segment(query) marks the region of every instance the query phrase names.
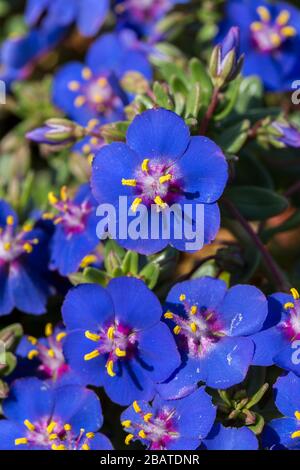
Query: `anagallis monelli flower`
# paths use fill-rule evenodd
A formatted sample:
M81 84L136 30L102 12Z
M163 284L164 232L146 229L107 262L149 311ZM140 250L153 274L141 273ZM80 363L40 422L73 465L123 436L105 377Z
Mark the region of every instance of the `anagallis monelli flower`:
M73 370L79 375L84 383L104 387L106 392L113 402L123 405L127 405L135 399L151 400L154 396L156 383L166 380L180 364L180 357L173 337L166 325L160 321L162 313L161 305L156 297L146 286L143 282L134 278L121 277L112 280L106 289L94 284L86 284L80 285L70 290L66 297L62 310L63 318L67 328L67 335L64 345L64 352L68 362Z
M275 392L275 402L278 409L283 416L284 417L272 420L264 430L263 441L263 447L271 449L281 449L300 450L300 378L291 373L287 374L289 375L279 378L277 381L274 388Z
M300 353L299 349L300 331L300 295L294 287L291 291L291 295L278 293L269 297L269 314L265 323L263 331L253 336L253 340L255 344L255 353L253 363L260 366L269 366L275 364L282 368L300 375Z
M68 385L54 389L49 383L41 381L35 378L19 379L13 384L8 397L3 403L3 411L6 419L0 421L0 450L104 450L113 448L107 438L97 432L102 425L103 420L100 402L95 393L91 391L76 385Z
M47 268L49 260L49 238L46 232L39 228L34 228L33 223L25 223L22 227L18 228L18 216L6 201L0 201L0 316L9 314L15 307L26 313L38 315L45 312L47 299L50 293L49 282L49 272Z
M254 351L254 345L250 335L261 330L267 314L267 302L263 293L254 286L246 285L237 285L227 290L225 282L212 278L205 277L198 279L179 283L172 288L167 298L165 318L172 328L177 341L178 347L182 354L183 364L166 383L158 386L159 392L165 397L176 398L184 395L201 381L214 388L225 389L243 381L252 362Z
M241 50L245 55L245 63L243 71L245 75L257 75L261 77L267 89L277 91L290 90L292 82L298 79L300 70L298 55L300 40L300 11L295 7L285 2L272 2L265 0L229 0L226 5L227 18L221 25L218 41L224 37L231 26L239 26L241 35Z
M207 437L203 440L203 448L216 451L225 450L258 450L258 441L254 433L250 429L245 426L238 428L229 427L225 427L219 423L215 423L215 424Z
M88 184L84 184L79 189L74 198L71 198L67 188L63 187L60 192L60 199L51 192L48 196L49 202L57 212L47 212L42 216L46 219L53 220L56 227L51 243L51 258L50 269L57 269L63 276L77 271L82 263L86 264L87 258L95 249L99 242L96 232L97 219L95 213L96 203L90 191ZM91 261L95 257L91 255Z
M216 411L212 403L211 397L205 392L204 388L200 388L189 396L178 400L172 400L166 401L157 396L155 398L151 405L145 401L134 401L132 405L122 413L121 418L122 424L127 434L125 441L129 445L131 441L140 440L149 450L193 450L198 448L201 442L207 435L211 429L215 419Z

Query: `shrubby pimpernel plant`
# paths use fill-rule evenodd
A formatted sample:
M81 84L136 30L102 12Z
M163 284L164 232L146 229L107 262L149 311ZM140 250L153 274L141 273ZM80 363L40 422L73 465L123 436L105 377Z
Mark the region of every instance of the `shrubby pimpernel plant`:
M125 449L174 450L300 450L300 116L298 95L299 81L300 11L296 1L242 0L83 0L62 1L32 0L16 2L0 1L0 124L0 450L121 450Z

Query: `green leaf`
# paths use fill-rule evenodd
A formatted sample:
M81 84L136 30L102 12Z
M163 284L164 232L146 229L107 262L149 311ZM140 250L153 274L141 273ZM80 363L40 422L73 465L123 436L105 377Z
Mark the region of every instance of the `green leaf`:
M254 76L249 76L251 77L244 78L240 84L239 91L239 98L236 104L235 109L239 114L243 114L247 113L250 109L258 107L262 105L263 101L263 86L261 81L258 77Z
M108 240L105 245L104 252L104 263L106 270L109 274L112 274L116 268L120 268L122 263L122 261L126 253L124 249L117 244L114 240Z
M124 274L128 274L137 275L138 273L139 257L138 253L132 251L128 251L125 256L122 263L121 268Z
M201 85L198 83L196 83L189 92L187 100L186 107L185 118L187 118L192 117L197 118L201 105Z
M243 150L240 154L239 162L236 166L235 184L239 186L258 186L270 189L274 189L274 183L270 174L268 170L261 160L252 154L247 147L247 153Z
M17 364L17 360L14 354L9 351L7 353L6 351L5 359L6 367L1 371L1 375L3 376L7 376L11 374L15 368Z
M193 57L189 63L189 66L191 74L192 82L200 84L202 103L204 105L208 105L211 99L213 91L213 85L206 68L199 59Z
M235 154L239 152L246 142L248 137L248 132L250 128L250 120L244 120L239 123L233 126L223 130L221 133L216 134L215 140L225 152L231 154Z
M148 263L142 270L139 274L139 275L146 283L150 289L153 289L156 285L158 281L160 273L160 268L158 264L156 263Z
M257 422L253 425L248 426L249 429L257 435L261 434L261 433L263 430L265 422L263 416L257 413L255 413L256 421Z
M84 269L83 274L84 277L86 281L86 283L95 283L104 286L106 286L108 282L109 278L108 274L104 271L102 271L92 267L88 267Z
M157 105L164 108L169 109L173 109L173 106L168 94L162 85L158 82L154 82L153 88L153 92L155 96Z
M246 219L254 221L265 220L281 213L288 207L289 203L286 198L268 189L252 186L230 187L226 192L226 195L232 202Z
M5 345L6 349L10 349L16 345L23 335L23 328L21 324L17 323L16 323L6 327L0 331L0 341L1 341L6 344Z
M215 114L214 117L215 121L220 121L226 118L232 111L238 99L239 99L240 77L237 78L237 79L232 82L229 86L225 96L225 104L222 110Z
M269 388L269 384L265 383L251 398L249 402L247 403L246 408L249 409L250 409L257 404L258 404L268 390Z

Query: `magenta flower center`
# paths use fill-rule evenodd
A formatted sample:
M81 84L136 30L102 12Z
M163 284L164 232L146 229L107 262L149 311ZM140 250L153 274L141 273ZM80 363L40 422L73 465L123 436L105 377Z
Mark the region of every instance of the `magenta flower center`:
M297 339L300 339L300 303L299 294L296 289L292 289L292 293L294 298L294 302L289 302L284 305L285 310L288 312L288 316L281 322L279 326L284 332L288 338L291 342Z
M16 234L14 226L14 220L12 216L8 216L6 221L6 225L4 228L0 228L0 265L3 264L12 262L18 258L25 253L29 254L33 251L34 247L39 241L37 238L27 239L28 233L32 230L32 226L29 224L24 225L22 229Z
M286 40L297 35L297 31L294 27L289 25L290 15L289 11L283 9L274 22L269 9L261 5L257 10L260 20L251 24L251 33L254 44L261 52L273 52L280 48Z

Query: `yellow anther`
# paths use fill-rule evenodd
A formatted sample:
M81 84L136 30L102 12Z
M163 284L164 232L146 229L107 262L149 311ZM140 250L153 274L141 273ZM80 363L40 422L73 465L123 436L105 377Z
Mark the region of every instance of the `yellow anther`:
M178 324L177 326L175 326L173 330L174 334L178 335L181 331L181 328Z
M100 336L91 332L87 330L86 332L85 330L85 337L90 340L96 342L98 342L100 340Z
M89 154L91 151L91 146L89 144L85 144L82 148L84 154Z
M257 12L260 17L262 21L267 22L269 22L271 19L270 11L265 7L264 6L260 6L257 8Z
M174 317L173 313L168 311L168 312L165 313L164 316L165 319L173 319Z
M167 205L162 199L160 196L156 196L154 200L155 204L162 208L168 207L167 206Z
M140 413L141 411L141 410L140 406L139 406L137 401L134 401L132 405L134 410L136 413Z
M87 438L89 439L93 439L95 436L96 435L92 432L88 432L86 435Z
M55 217L54 214L50 213L44 213L42 216L43 219L46 220L51 220Z
M68 432L69 430L70 432L72 428L70 424L66 423L64 426L64 430Z
M186 300L186 295L185 294L181 294L179 298L180 301L182 301Z
M62 186L61 190L60 191L60 196L63 202L67 201L68 199L68 190L66 186Z
M276 20L276 23L281 26L283 26L285 25L289 22L290 18L290 12L287 10L282 10L278 16Z
M37 245L39 243L39 239L38 238L34 238L31 242L32 244Z
M91 153L93 154L88 155L87 158L88 164L91 166L95 157L95 154Z
M104 100L103 96L99 94L97 94L93 96L93 101L97 104L101 104Z
M84 257L81 262L80 267L83 268L87 267L97 262L97 258L96 255L92 255L92 254Z
M149 422L153 415L152 413L148 413L144 415L143 419L145 422Z
M294 306L294 303L290 302L286 302L288 303L284 304L284 309L289 309L294 308L295 304Z
M299 431L294 431L296 432L292 433L291 437L292 439L299 438L300 436L300 430L297 430Z
M92 72L88 67L84 67L86 68L83 68L82 73L82 77L86 80L90 80L92 77Z
M32 345L36 345L38 341L37 338L36 338L32 336L28 336L27 339Z
M297 289L293 288L291 289L290 290L290 291L294 299L294 300L298 300L300 298L299 291L298 293Z
M66 450L66 447L62 444L59 445L58 444L54 450L61 451Z
M195 305L193 305L190 310L190 313L191 315L195 315L197 312L197 306Z
M141 166L142 171L146 172L147 173L149 169L149 163L150 159L144 159Z
M53 333L53 327L51 323L47 323L45 327L45 333L46 337L48 337L52 335Z
M281 45L282 41L281 36L277 33L272 33L270 36L271 42L274 47L277 47Z
M50 434L49 437L50 441L55 440L58 438L58 435L54 433Z
M261 22L253 22L251 25L251 29L253 32L257 32L262 30L264 26L263 25Z
M107 86L108 83L106 78L104 77L100 77L102 78L99 78L97 82L100 87L104 87Z
M134 437L134 435L132 434L128 434L125 439L125 444L128 445L129 445L132 440Z
M295 414L296 419L299 421L300 421L300 411L296 411Z
M142 202L142 198L136 197L138 198L135 198L131 206L131 211L135 213L137 211L138 207Z
M33 224L29 222L28 222L24 224L23 227L22 226L24 232L30 232L33 228Z
M109 340L110 338L111 342L114 338L115 327L114 326L110 326L107 331L107 336Z
M295 28L291 26L286 26L281 29L281 34L282 34L286 37L293 37L297 35L297 32Z
M46 430L47 428L47 433L50 434L52 434L57 424L55 421L51 421L47 427Z
M142 439L146 439L147 435L146 437L146 434L144 430L140 430L138 434L140 438L141 436Z
M172 175L168 174L166 175L164 175L159 178L159 182L162 184L171 180L172 179Z
M90 143L94 146L98 145L99 141L99 139L95 137L93 137L90 139Z
M32 350L28 352L27 357L30 360L34 359L33 358L38 356L39 354L37 350Z
M86 450L86 451L90 450L90 448L88 444L86 443L84 443L81 448L82 450Z
M126 179L122 178L122 185L126 186L130 186L135 187L136 185L136 180L134 179Z
M29 254L32 253L33 249L32 245L28 242L26 242L25 244L24 242L23 248L25 252Z
M121 348L116 348L115 351L115 355L116 353L117 357L125 357L126 355L126 351L124 350L119 349Z
M56 340L57 342L61 342L63 338L64 338L68 335L64 332L61 332L56 335Z
M83 96L81 95L77 97L76 98L74 102L75 107L79 108L83 106L85 104L86 100L87 99Z
M109 376L114 377L116 375L113 370L114 363L113 360L109 360L106 365L107 372Z
M29 431L34 431L35 429L35 427L33 423L31 423L27 418L25 421L24 419L24 424Z
M131 427L131 421L129 420L124 420L126 421L122 421L122 423L121 423L124 428L128 428Z
M70 83L69 81L68 88L70 91L74 91L74 92L79 90L80 88L80 83L76 81L71 81Z
M28 442L27 438L23 437L24 438L19 438L15 439L15 444L16 446L24 444L27 444Z
M11 247L12 246L10 242L5 242L3 245L5 251L10 251Z
M190 327L193 333L194 331L194 334L197 330L197 327L196 322L195 324L194 322L190 324Z
M12 215L8 215L10 216L7 216L6 221L7 225L11 226L14 225L14 217Z
M98 124L99 126L99 120L97 119L91 119L88 123L87 127L89 128L87 129L92 129L96 127Z
M51 447L52 450L57 450L57 448L56 444L53 444Z
M91 360L99 356L100 354L99 350L95 350L89 353L84 355L84 360L87 361Z
M48 200L51 205L54 205L58 203L58 199L54 194L53 192L49 192L48 196Z

